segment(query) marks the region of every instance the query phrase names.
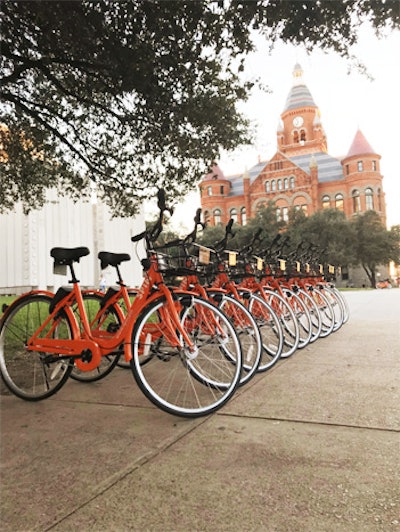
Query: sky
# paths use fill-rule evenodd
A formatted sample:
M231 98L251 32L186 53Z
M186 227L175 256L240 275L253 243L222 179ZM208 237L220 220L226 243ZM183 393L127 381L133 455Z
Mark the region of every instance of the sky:
M372 79L352 68L349 62L333 52L325 53L317 49L309 55L302 46L280 44L270 53L267 45L262 38L256 37L258 50L248 57L244 74L249 79L259 77L262 83L269 87L270 93L255 89L249 100L240 107L256 129L256 139L253 145L240 148L230 153L224 153L218 162L225 175L239 173L257 164L259 155L263 161L271 158L276 151L276 133L278 122L293 82L293 68L298 61L304 70L303 79L321 113L321 120L327 136L329 154L334 157L346 156L358 128L362 131L367 140L377 154L381 155L381 172L383 176L383 189L386 195L388 227L400 224L400 152L399 148L400 114L399 107L400 91L400 31L392 32L383 38L378 39L367 25L360 29L358 44L351 48L351 52L365 65ZM172 220L174 228L183 232L192 227L192 213L200 204L198 191L189 194L186 201L176 207Z

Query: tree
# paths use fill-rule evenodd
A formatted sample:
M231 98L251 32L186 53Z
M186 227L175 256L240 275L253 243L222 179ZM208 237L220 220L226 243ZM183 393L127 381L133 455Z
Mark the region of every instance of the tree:
M377 266L381 264L388 264L391 260L398 264L400 261L400 232L398 226L393 227L389 232L383 225L379 216L375 211L368 211L353 218L350 223L353 231L353 240L352 244L353 254L352 265L361 265L368 277L372 288L376 288L376 276Z
M290 239L293 250L297 247L304 249L315 248L320 262L337 266L343 266L349 264L353 258L352 249L352 232L344 213L335 209L326 209L316 212L308 217L301 211L292 213L287 233Z
M302 42L310 49L317 45L346 56L348 47L357 40L357 26L367 18L378 31L386 26L399 27L398 1L377 2L370 0L332 1L230 0L174 1L170 0L90 1L1 1L1 80L0 147L1 151L0 210L5 211L21 200L26 211L43 204L46 186L57 186L65 193L79 195L82 190L88 193L88 180L92 180L103 198L117 214L132 214L139 200L154 195L155 189L163 185L171 195L180 196L193 186L222 149L230 150L249 139L248 124L236 105L247 98L252 84L240 77L246 55L253 48L251 30L261 31L272 45L278 39L294 43Z

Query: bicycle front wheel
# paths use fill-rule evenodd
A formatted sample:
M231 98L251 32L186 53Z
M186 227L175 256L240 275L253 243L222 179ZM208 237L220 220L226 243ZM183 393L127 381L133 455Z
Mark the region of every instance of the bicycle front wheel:
M246 384L257 372L263 355L263 347L261 334L258 326L254 318L247 308L240 302L230 295L224 294L210 290L208 293L212 300L225 314L233 325L239 337L242 351L243 363L243 371L240 381L240 385Z
M0 323L0 371L2 379L9 390L17 396L25 400L32 401L44 399L56 393L66 382L73 368L73 360L60 358L56 353L48 353L26 350L27 342L49 316L49 307L52 301L50 296L39 294L26 294L14 302L7 310ZM72 336L70 323L66 315L59 314L55 319L50 321L42 333L42 337L46 336L61 339L68 339Z
M228 318L215 305L195 296L177 296L176 306L181 315L181 324L196 348L191 351L181 337L177 338L177 329L170 317L170 312L166 299L160 298L145 308L135 325L132 335L132 357L131 365L134 376L140 388L149 400L166 412L180 416L193 418L211 414L223 406L233 395L239 383L242 369L242 356L240 344L236 333Z

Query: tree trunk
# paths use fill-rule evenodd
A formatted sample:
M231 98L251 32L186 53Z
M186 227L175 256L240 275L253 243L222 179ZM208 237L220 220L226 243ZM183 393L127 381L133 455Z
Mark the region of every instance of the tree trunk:
M372 267L368 265L364 264L362 264L362 266L367 275L368 278L370 283L371 288L376 288L376 275L375 268L373 265Z

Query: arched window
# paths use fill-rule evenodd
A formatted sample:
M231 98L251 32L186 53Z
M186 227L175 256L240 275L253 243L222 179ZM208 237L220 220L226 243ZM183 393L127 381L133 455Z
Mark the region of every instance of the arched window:
M289 182L288 178L284 178L284 190L288 190L289 188Z
M281 179L278 179L277 182L277 187L280 192L283 188L283 184Z
M241 222L243 226L246 225L247 221L246 209L244 206L241 210Z
M322 198L322 208L325 209L330 208L330 197L328 195L324 195Z
M282 210L282 219L284 222L288 222L289 220L289 208L287 207L283 207Z
M374 208L374 204L373 191L371 188L367 188L365 191L365 195L366 207L367 210L373 210Z
M300 140L304 142L305 140L306 142L306 132L303 128L300 133Z
M265 184L265 192L268 193L269 193L271 189L271 185L270 181L266 181Z
M359 161L358 160L357 165L358 172L362 172L363 170L363 161Z
M290 179L290 189L294 189L295 187L295 180L294 176L291 176Z
M230 217L236 224L238 221L238 215L237 210L236 208L232 208L230 211Z
M281 221L281 210L282 209L278 208L276 210L276 217L277 221Z
M358 190L353 190L352 195L353 209L353 213L357 213L361 211L361 206L360 195Z
M205 210L207 211L204 211L204 220L205 222L209 222L209 213L210 215L209 211Z
M214 225L218 225L221 224L221 210L219 209L215 209L213 215L214 221Z
M340 211L343 211L344 209L344 199L343 195L339 193L340 194L336 194L335 199L335 208Z
M277 181L273 180L271 182L271 190L272 192L276 191L276 182Z

